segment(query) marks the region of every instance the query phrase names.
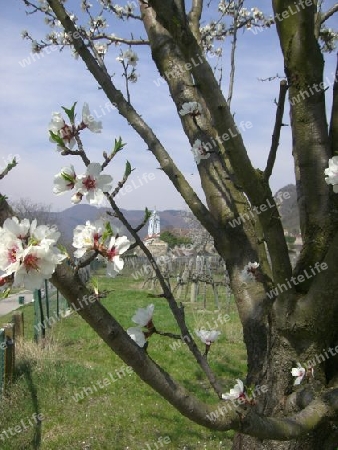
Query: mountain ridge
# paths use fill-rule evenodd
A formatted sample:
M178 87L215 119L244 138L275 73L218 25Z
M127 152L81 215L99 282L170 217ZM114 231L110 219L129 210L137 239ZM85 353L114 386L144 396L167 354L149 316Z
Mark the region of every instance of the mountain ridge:
M111 220L113 226L119 230L120 234L129 234L119 222L117 218L107 215L109 208L92 206L88 204L80 204L67 208L60 212L50 212L51 218L57 222L59 230L63 237L63 241L71 242L73 237L73 230L78 225L85 224L87 220L94 221L101 217L104 217ZM284 229L290 233L295 234L299 234L299 217L297 205L296 185L289 184L277 191L274 197L277 203ZM167 209L169 210L157 210L160 216L161 226L161 231L173 229L187 229L188 225L185 219L185 214L180 210ZM121 208L121 210L133 227L138 226L142 221L144 217L144 210L128 210ZM141 238L146 237L148 228L146 225L139 233Z

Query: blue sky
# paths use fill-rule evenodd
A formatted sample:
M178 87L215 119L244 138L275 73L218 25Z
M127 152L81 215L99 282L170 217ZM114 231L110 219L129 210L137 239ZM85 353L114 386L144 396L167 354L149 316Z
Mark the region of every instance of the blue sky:
M108 113L105 108L106 98L94 81L81 60L74 60L67 48L64 52L55 51L32 58L30 42L21 39L21 30L26 29L36 38L44 37L49 30L41 14L26 16L23 2L16 0L2 5L0 40L2 60L0 100L2 104L0 126L0 167L5 166L8 159L16 154L19 164L1 183L1 192L14 201L22 197L30 197L34 202L50 204L55 212L71 206L70 195L56 196L52 193L54 175L65 165L73 164L80 174L84 171L80 162L71 157L62 157L48 138L48 125L53 111L61 111L61 105L69 107L77 100L79 107L79 117L84 102L88 102L91 110L103 123L103 133L95 135L89 132L83 134L83 140L91 161L101 162L102 151L111 149L115 138L121 136L127 145L105 172L111 174L116 182L123 176L125 160L129 160L135 169L130 180L131 189L119 198L119 206L129 209L142 209L156 206L158 210L169 209L185 209L184 201L167 178L158 168L158 164L143 142L118 114L116 110ZM249 154L256 167L264 168L270 145L275 113L274 99L278 96L278 80L263 83L257 79L283 74L283 62L275 28L254 35L250 32L240 33L237 57L236 80L232 108L237 123L249 121L253 126L242 134ZM140 75L139 82L131 86L132 100L136 108L148 122L186 177L202 198L198 174L188 140L181 129L175 106L170 99L166 85L157 82L159 75L150 55L149 48L137 47L140 60L136 69ZM271 183L273 192L294 180L290 131L284 126ZM106 60L111 73L115 73L114 80L117 86L123 90L121 65L115 60L121 50L117 46L107 55ZM332 84L336 61L334 52L326 55L325 77L328 77L327 108L331 110ZM116 21L106 31L127 37L132 24L134 36L140 31L131 21L126 24ZM229 38L224 45L224 86L227 93L227 71L230 43ZM270 2L264 2L267 6L264 12L271 13ZM338 23L337 16L330 21L330 27ZM247 0L247 7L255 6L255 2ZM74 0L67 3L71 6L81 3ZM289 123L287 106L284 122ZM326 1L327 8L336 2ZM121 0L120 5L124 6L126 2Z

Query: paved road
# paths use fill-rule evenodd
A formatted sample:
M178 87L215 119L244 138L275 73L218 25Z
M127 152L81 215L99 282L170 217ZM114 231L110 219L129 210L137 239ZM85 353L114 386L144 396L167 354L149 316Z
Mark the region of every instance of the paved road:
M10 295L9 296L8 298L2 299L0 301L0 316L1 316L5 315L21 306L18 300L19 296L24 296L25 298L25 304L32 302L33 297L33 293L31 291L25 290L19 293Z

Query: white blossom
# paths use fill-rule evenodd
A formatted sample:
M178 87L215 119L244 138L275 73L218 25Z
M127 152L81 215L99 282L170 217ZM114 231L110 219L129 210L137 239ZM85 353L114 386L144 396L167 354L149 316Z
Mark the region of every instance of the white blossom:
M102 220L98 220L93 223L87 220L85 225L79 225L74 229L73 234L73 241L72 245L77 249L74 253L74 257L80 258L89 250L93 250L97 246L98 242L102 235L104 228L104 224Z
M117 238L113 236L110 240L107 251L107 260L108 258L107 267L107 272L108 276L115 277L117 273L123 269L124 263L123 259L120 258L120 255L127 251L130 245L130 241L128 240L126 236L119 237Z
M237 384L235 384L234 388L233 388L229 390L231 391L226 394L222 394L222 399L225 400L234 400L238 399L242 397L244 392L244 387L243 382L239 379L237 379Z
M104 192L109 192L112 186L109 184L112 180L112 177L109 175L101 175L101 171L102 171L100 163L90 163L87 167L86 173L82 175L78 176L75 186L75 188L77 191L77 195L80 194L85 195L87 200L91 204L99 204L103 202L104 196Z
M116 15L120 18L122 17L124 12L124 8L118 5L114 5L114 11Z
M49 125L49 131L51 131L58 136L64 141L64 145L69 147L71 149L73 148L76 142L74 136L74 131L72 126L66 124L60 113L54 112L52 115L52 119ZM56 150L61 151L63 148L58 145ZM54 142L53 137L49 137L50 142Z
M13 217L11 218L7 218L4 223L3 226L3 231L4 233L8 233L21 240L26 239L30 236L29 235L31 227L31 225L34 229L36 225L36 220L32 221L32 225L28 219L23 219L20 221L17 217Z
M22 285L31 290L40 288L44 280L50 278L55 270L56 265L60 264L66 256L61 254L58 250L52 247L44 246L30 246L22 252L21 263L15 274L15 285Z
M102 220L99 219L92 223L88 219L85 225L79 225L74 229L73 236L73 246L77 249L74 253L75 258L80 258L89 250L93 250L97 247L105 226Z
M244 266L244 268L241 273L241 275L242 281L247 282L254 281L256 280L255 276L255 272L258 267L259 267L259 263L255 262L254 263L250 262L248 264Z
M303 379L305 375L306 371L305 368L302 367L300 363L297 363L298 368L292 368L291 372L292 376L296 377L295 382L294 380L294 385L299 385Z
M7 276L17 271L20 265L20 260L23 250L23 245L22 240L17 238L13 235L9 233L2 233L1 237L0 248L0 270L4 271Z
M205 330L196 330L195 332L197 336L201 339L201 341L207 345L211 345L211 343L215 342L218 338L221 333L220 331L213 330L209 331Z
M192 148L191 149L192 153L193 153L196 164L198 165L202 159L207 159L210 157L210 153L206 152L204 147L200 139L197 139L194 143Z
M95 44L95 48L100 57L103 58L104 56L107 52L107 45L105 44Z
M135 67L139 58L138 58L137 54L130 49L126 50L128 51L123 52L120 56L116 58L117 61L122 62L125 60L127 61L127 64L132 66Z
M194 115L194 116L198 115L202 113L202 109L201 105L197 102L187 102L183 104L181 109L178 113L182 116L188 115Z
M73 165L68 166L70 167L64 167L62 168L60 173L56 174L54 177L54 184L53 193L57 195L59 195L73 189L77 180L75 171Z
M94 133L101 133L102 127L102 122L100 121L95 121L93 116L90 113L89 107L87 103L84 103L82 111L82 119L83 123L87 126L88 129Z
M154 306L155 305L151 304L144 308L139 308L136 312L136 314L132 317L132 321L142 327L145 327L152 322L152 318L154 310Z
M326 177L325 180L327 184L332 184L333 186L333 191L338 194L338 156L333 156L333 158L329 160L329 167L325 169L324 173Z
M139 327L131 327L127 329L127 330L128 335L130 336L132 340L136 342L139 347L144 347L144 346L146 343L146 341L144 333Z
M60 264L66 256L59 251L55 246L60 234L55 227L50 227L46 225L37 225L36 219L30 223L28 219L24 219L20 221L15 217L6 219L2 228L0 228L0 270L4 272L6 276L14 275L14 285L23 285L29 289L39 289L44 279L49 279L55 270L56 265Z
M71 202L74 204L76 204L80 203L83 197L84 196L80 193L78 193L74 194L71 198Z

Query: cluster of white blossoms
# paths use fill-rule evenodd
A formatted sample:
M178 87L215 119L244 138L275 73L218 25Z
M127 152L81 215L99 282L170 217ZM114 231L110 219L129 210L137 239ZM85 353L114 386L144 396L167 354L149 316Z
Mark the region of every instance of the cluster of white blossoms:
M333 186L333 192L338 193L338 156L333 156L333 158L329 160L329 167L325 169L324 173L326 177L325 180L327 184L332 184Z
M336 47L336 42L338 39L338 33L333 30L330 28L325 27L321 29L319 37L320 40L323 44L321 49L325 52L332 52Z
M95 121L93 116L91 115L88 104L84 103L82 110L82 120L77 126L73 123L67 124L59 112L52 113L52 119L49 124L50 143L51 142L57 143L57 150L62 151L66 148L72 149L76 143L75 136L79 136L79 132L87 128L94 133L101 133L102 127L102 123L99 121ZM72 109L65 111L72 117L72 121L74 121L75 115L74 113L75 103Z
M254 263L250 262L248 264L244 266L244 268L241 273L241 279L245 282L255 281L256 279L256 271L259 266L259 263L255 262Z
M91 33L95 33L96 31L100 31L100 33L102 29L108 28L109 25L108 24L105 18L101 15L94 18L95 17L91 17L89 23L90 27L90 31Z
M109 223L99 220L92 223L88 220L85 225L78 225L74 230L73 243L72 245L77 249L74 253L74 257L81 258L88 252L95 251L103 257L104 257L107 262L107 276L115 277L124 267L124 261L120 257L124 252L128 250L130 243L126 236L114 236Z
M109 175L101 174L102 170L100 163L91 163L87 166L85 174L76 175L74 168L72 165L62 168L60 173L56 174L54 178L54 186L53 190L54 194L59 195L63 194L74 189L76 191L70 200L75 204L80 203L84 195L90 204L101 204L104 199L104 193L110 191L112 187L111 185L112 177Z
M62 262L67 256L61 253L55 245L60 235L56 228L43 225L37 226L37 220L30 222L27 218L20 221L15 217L6 219L0 231L0 269L3 273L0 279L0 285L9 284L22 285L31 290L40 288L42 283L45 279L49 279L55 270L56 266Z
M257 8L246 9L245 7L239 8L234 1L224 0L220 0L218 6L218 10L221 14L223 19L227 16L231 18L230 25L227 27L225 23L219 20L210 22L210 23L200 28L202 44L206 52L209 52L213 50L214 42L215 40L222 41L228 36L232 35L234 31L232 20L236 14L237 28L250 28L253 26L270 26L272 19L270 18L266 18L263 13Z
M126 330L131 339L135 341L137 345L143 348L147 344L147 339L154 333L155 329L152 319L154 311L154 305L150 304L145 308L139 308L136 312L132 319L133 322L139 326L135 327L131 327ZM147 328L147 331L143 331L142 328Z
M118 18L128 17L132 14L134 14L135 6L135 2L127 2L127 4L123 7L119 5L115 4L112 6L110 1L104 0L100 0L101 4L104 6L108 7L107 9L114 11L114 12ZM106 4L109 3L109 5Z

